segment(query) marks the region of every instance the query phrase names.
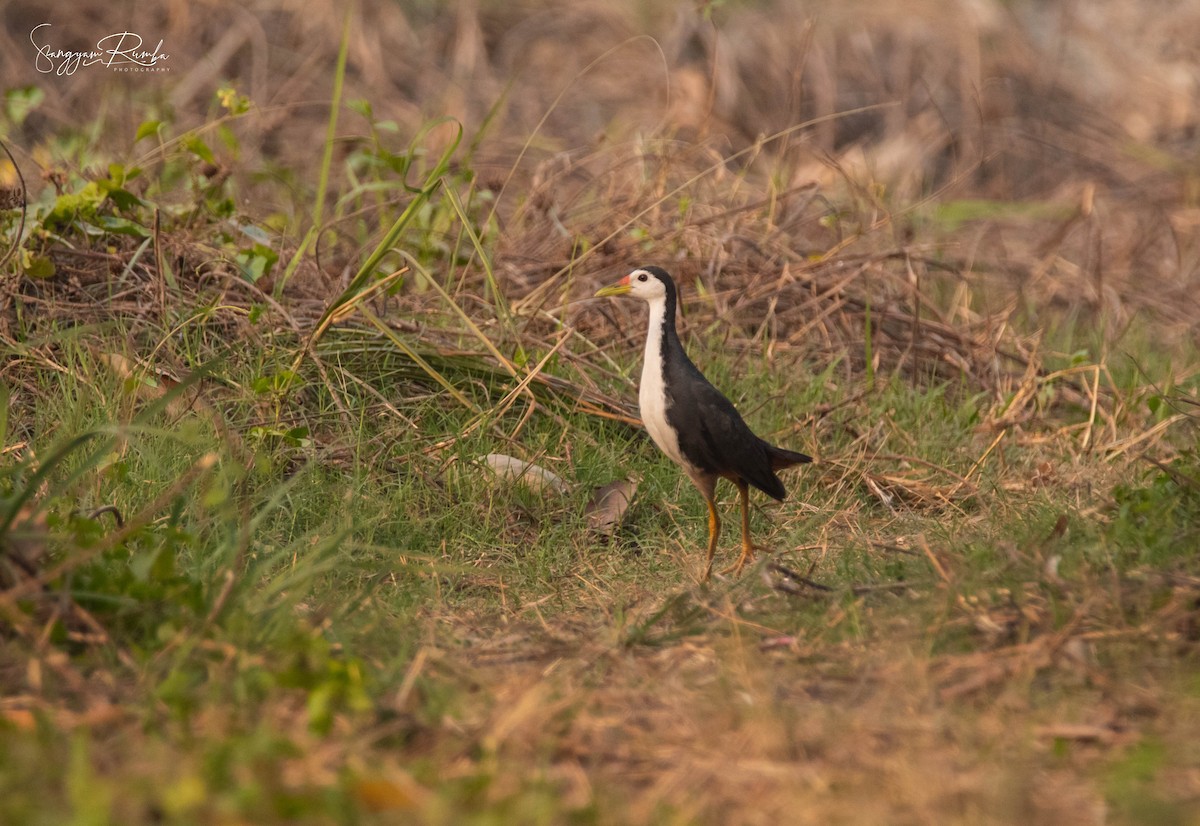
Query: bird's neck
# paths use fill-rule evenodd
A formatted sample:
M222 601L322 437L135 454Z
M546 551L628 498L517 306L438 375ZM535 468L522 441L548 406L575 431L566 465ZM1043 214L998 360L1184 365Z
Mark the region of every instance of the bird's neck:
M649 316L644 357L643 371L657 370L661 372L665 360L669 358L669 354L680 346L676 330L676 302L674 296L669 294L661 299L649 302Z

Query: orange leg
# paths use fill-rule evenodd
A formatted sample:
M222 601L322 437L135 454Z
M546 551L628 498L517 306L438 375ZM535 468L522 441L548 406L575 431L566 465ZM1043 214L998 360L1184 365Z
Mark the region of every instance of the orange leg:
M717 547L720 530L720 520L717 512L715 500L710 496L705 496L709 514L708 528L709 532L709 537L706 568L702 582L710 579L715 552Z
M755 546L751 540L750 529L749 498L749 491L748 484L739 478L735 483L738 488L741 507L742 545L741 553L737 561L722 573L739 573L749 561L753 559L755 552Z

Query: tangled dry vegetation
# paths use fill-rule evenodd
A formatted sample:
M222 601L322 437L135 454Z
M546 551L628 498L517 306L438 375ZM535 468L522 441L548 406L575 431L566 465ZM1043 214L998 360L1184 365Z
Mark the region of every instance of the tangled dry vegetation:
M886 370L969 378L976 386L1003 393L1025 377L1034 346L1013 331L1052 326L1064 312L1083 312L1116 337L1139 312L1149 311L1165 340L1195 336L1197 266L1192 62L1200 13L1187 7L1169 16L1139 15L1129 3L1110 2L1085 14L1069 2L1041 8L986 3L921 5L843 4L810 17L785 3L702 14L663 4L642 18L620 3L559 8L463 2L452 13L370 9L351 19L345 98L369 100L377 120L395 120L401 135L418 133L432 116L455 117L473 141L465 192L493 197L494 270L501 289L521 315L553 314L591 333L595 314L566 305L608 274L648 257L671 266L686 283L703 282L707 300L689 307L693 325L720 318L743 341L767 334L776 350L795 348L824 362L841 356L861 370L867 307L875 318L871 352ZM237 123L238 157L220 157L210 177L246 178L255 169L311 166L311 138L324 124L326 99L341 20L334 6L273 3L236 15L231 26L208 26L183 4L167 3L142 21L174 46L173 74L106 92L124 108L148 96L185 126L203 126L214 81L231 76L257 107ZM131 262L136 242L108 239L107 249L51 248L68 283L16 284L50 316L153 313L163 294L150 256ZM355 214L329 221L324 241L281 296L284 313L300 327L338 293L361 255L361 239L345 227ZM44 86L48 98L24 128L30 140L106 116L109 142L120 145L120 119L100 112L95 73ZM182 287L213 290L236 305L254 301L254 291L198 239L174 230L155 241L189 275ZM20 38L44 12L15 2L5 8L4 76L35 81ZM283 208L278 190L246 184L237 199L247 214ZM461 293L484 294L481 268L467 265L457 283ZM339 156L365 141L359 125L345 118ZM33 181L56 171L25 156L19 162ZM435 128L425 149L433 154L448 137ZM98 295L118 272L124 289ZM166 149L142 157L147 164L162 163Z
M869 2L721 4L551 3L363 4L349 17L344 100L369 102L370 117L341 116L332 167L354 169L361 151L396 164L373 191L362 174L326 189L320 233L305 239L316 185L310 176L325 128L343 15L337 3L253 2L203 15L183 0L161 3L138 18L172 50L170 75L118 80L94 72L52 82L32 74L24 34L45 15L41 5L15 0L2 8L0 78L44 89L42 104L4 139L21 174L0 178L15 203L105 174L52 156L52 138L98 125L93 153L160 170L179 158L181 142L129 143L149 111L188 135L221 123L238 147L194 162L174 191L146 173L128 188L156 206L140 233L94 235L64 226L28 241L53 267L53 278L22 272L15 231L5 236L0 341L20 356L0 367L17 419L62 365L50 330L121 320L137 358L179 376L205 357L281 340L327 389L340 417L312 427L324 462L339 462L338 427L356 419L338 387L368 393L381 413L407 422L404 401L429 396L431 379L457 379L506 411L526 391L539 411L633 421L629 387L614 365L641 337L638 308L581 301L632 264L661 263L684 284L688 335L738 357L760 353L782 370L805 368L848 391L838 403L818 404L795 423L796 434L850 432L849 444L822 469L832 526L811 549L826 557L830 533L855 531L864 496L887 507L964 517L981 469L1005 437L1026 449L997 479L997 493L1108 485L1151 446L1170 459L1169 427L1195 411L1156 419L1108 359L1131 329L1164 356L1167 388L1192 379L1197 365L1170 361L1200 342L1199 2L1174 3L1170 14L1145 14L1138 3ZM422 806L426 791L390 753L374 768L355 763L355 749L398 736L452 779L473 776L489 759L496 798L521 787L533 762L569 807L629 791L629 822L654 822L663 807L707 822L930 822L951 813L966 820L1098 821L1104 797L1076 771L1012 763L996 786L985 752L1024 758L1059 740L1103 749L1130 744L1143 718L1179 722L1160 695L1110 684L1091 649L1098 639L1185 649L1195 643L1196 582L1185 573L1162 572L1171 594L1132 629L1112 606L1148 599L1122 582L1073 593L1056 576L1057 531L1009 556L1044 574L1055 597L994 589L957 597L944 628L972 637L971 650L931 656L910 639L898 655L836 637L874 607L848 602L787 560L767 570L766 592L723 591L679 608L634 593L623 633L669 615L679 629L722 620L722 633L669 636L635 655L592 637L618 623L607 592L571 618L543 621L535 605L501 627L458 606L428 609L463 649L421 646L387 700L398 721L305 751L286 770L318 787L350 765L365 809ZM881 453L868 397L882 379L987 397L975 465L954 470L918 456ZM928 581L851 584L851 597L922 587L953 593L967 563L915 533L901 546L873 538L872 553L927 560ZM60 573L38 569L29 548L13 552L0 605L15 634L33 644L66 602L30 617L16 607ZM1021 690L1050 670L1088 687L1088 716L1063 701L1033 710L1035 746L1002 740ZM414 723L423 680L488 685L489 696L446 730ZM754 605L780 599L821 606L826 637L778 633L753 623ZM274 267L248 279L246 252L213 239L241 221L270 227ZM400 390L369 387L343 355L401 350ZM397 215L423 198L428 210L402 241L360 280L360 267ZM117 646L96 618L72 603L65 621L78 643ZM213 89L228 78L253 104L233 118L212 105ZM246 422L220 423L231 440L280 414L273 395ZM504 594L503 582L484 569L455 586ZM976 717L944 716L938 703L970 703L992 691ZM63 726L108 721L109 707L58 717ZM50 659L62 682L88 692L68 662ZM1171 780L1182 799L1200 799L1194 774ZM81 19L108 26L106 7L83 2ZM105 363L124 379L138 369L104 352ZM212 201L230 191L236 209L219 215ZM293 409L288 424L317 420ZM432 435L431 452L456 437ZM515 442L528 417L503 434Z

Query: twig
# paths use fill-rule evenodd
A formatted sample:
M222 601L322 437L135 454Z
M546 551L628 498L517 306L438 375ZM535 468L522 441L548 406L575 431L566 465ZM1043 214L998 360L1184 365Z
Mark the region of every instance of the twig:
M771 584L775 589L791 595L799 595L803 592L801 586L807 587L825 594L832 594L837 590L831 586L825 585L780 564L773 562L766 566L768 570L781 574L786 579ZM882 591L902 591L910 589L922 583L916 582L892 582L873 584L853 584L849 586L849 591L854 595L859 596Z
M834 588L815 581L781 564L774 562L770 562L767 566L769 570L780 574L788 579L797 583L822 592L829 593L833 592Z
M2 148L12 164L16 173L21 186L21 216L13 243L0 259L0 271L2 271L9 258L14 254L21 244L25 227L27 212L27 187L22 174L11 152L4 141L0 139L0 148Z
M969 480L974 473L980 468L987 458L1005 436L1009 430L1005 428L1000 431L992 442L984 452L973 464L966 474L962 478L960 484L969 484ZM957 491L957 486L951 491L951 495Z
M932 551L923 534L919 534L917 538L918 543L925 556L929 559L941 579L946 583L951 583L951 577L941 562Z
M106 514L112 515L118 529L123 528L125 523L122 515L119 509L114 505L105 505L95 509L88 514L88 518L95 521L100 516Z

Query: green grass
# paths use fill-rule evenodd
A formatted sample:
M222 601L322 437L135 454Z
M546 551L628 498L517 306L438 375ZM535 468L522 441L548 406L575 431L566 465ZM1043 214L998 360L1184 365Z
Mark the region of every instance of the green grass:
M507 449L534 458L577 486L572 494L543 496L492 480L474 462L497 447L495 434L481 428L441 450L429 447L469 425L472 413L440 394L423 394L403 408L417 428L385 416L361 416L343 428L321 383L308 374L302 404L286 396L277 409L309 425L304 439L261 436L235 450L202 413L169 414L163 401L141 401L87 349L67 344L60 358L72 370L34 395L23 419L51 425L8 435L29 440L3 476L8 502L35 482L34 469L83 432L97 436L65 453L36 500L45 518L45 562L64 566L45 597L28 596L15 608L29 625L6 641L5 669L38 662L42 673L30 716L11 716L0 750L4 813L13 822L283 821L293 818L355 822L374 806L413 809L434 822L622 820L621 781L597 766L588 793L572 806L556 752L575 737L591 695L638 688L655 696L654 653L713 647L734 658L718 667L720 707L800 681L816 686L806 662L835 684L871 671L888 650L937 670L955 657L995 656L1063 634L1112 632L1114 643L1090 642L1087 664L1034 661L963 690L969 701L938 704L957 726L969 724L977 691L1021 698L1019 719L1052 717L1067 703L1097 704L1094 687L1128 679L1173 705L1175 674L1196 672L1169 654L1178 592L1155 572L1193 577L1197 490L1159 470L1128 464L1120 482L1086 497L1055 486L1005 490L1043 456L1109 477L1100 459L1072 453L1069 440L1035 448L1007 444L973 476L974 495L955 495L945 507L883 503L845 467L888 465L878 455L912 456L965 475L990 440L973 432L991 402L941 385L923 390L892 380L799 431L817 433L824 464L788 475L793 499L755 512L755 534L782 551L775 558L834 590L789 596L764 585L758 573L698 588L704 507L690 486L636 433L580 414L535 419ZM1186 747L1183 733L1149 725L1149 740L1105 759L1081 761L1118 813L1182 817L1187 809L1164 778L1165 751ZM841 401L751 360L734 371L710 350L701 359L737 399L767 387L772 399L751 417L763 432L786 430L793 412ZM215 365L198 383L200 396L240 433L264 411L255 380L276 357L261 351ZM608 544L587 535L579 508L590 487L634 471L643 479L624 531ZM534 702L486 657L570 671ZM735 663L755 655L754 639L781 640L805 653L768 671ZM84 640L73 617L53 614L57 592L90 614L108 638ZM685 670L671 680L702 709L714 700L705 680ZM80 727L68 723L99 703L115 704L114 719ZM391 364L358 363L359 378L384 390ZM109 517L82 514L111 503L131 526L117 543ZM1066 740L1059 754L1024 754L1051 769L1081 748ZM726 555L735 548L735 502L725 489ZM763 738L762 719L724 723ZM697 815L669 805L649 821ZM217 460L182 485L179 479L210 454ZM1001 736L988 747L1007 754L1021 743ZM1193 452L1173 465L1181 474L1196 473ZM153 513L141 509L166 490L174 493ZM1051 539L1058 515L1067 514L1068 532ZM956 671L942 689L971 684ZM1143 628L1152 643L1131 648Z

